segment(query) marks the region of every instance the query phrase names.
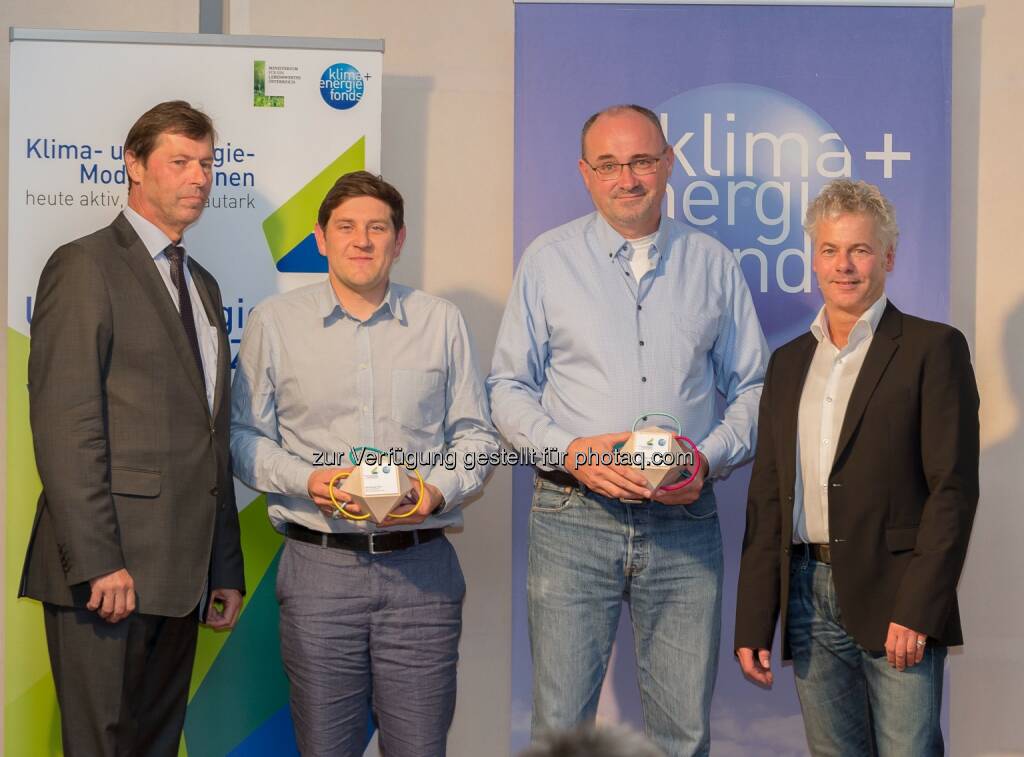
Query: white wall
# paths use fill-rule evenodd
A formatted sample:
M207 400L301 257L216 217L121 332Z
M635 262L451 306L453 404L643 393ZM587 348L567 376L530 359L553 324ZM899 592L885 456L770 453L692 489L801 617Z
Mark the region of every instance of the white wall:
M1024 277L1019 249L1024 151L1021 147L1021 123L1024 118L1024 50L1019 37L1024 24L1024 4L1017 0L958 0L954 13L953 120L952 319L971 339L981 398L981 499L960 592L966 644L961 653L951 655L951 754L960 755L1024 754L1024 733L1021 728L1021 683L1024 679L1024 551L1024 499L1021 495L1021 472L1024 466Z

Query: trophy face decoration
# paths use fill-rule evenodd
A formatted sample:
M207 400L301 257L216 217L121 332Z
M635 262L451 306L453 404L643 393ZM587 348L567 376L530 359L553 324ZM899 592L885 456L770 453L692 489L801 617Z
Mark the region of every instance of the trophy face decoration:
M689 439L681 434L680 424L675 417L666 413L646 413L634 422L631 436L624 445L623 450L633 462L632 467L643 475L651 489L675 490L685 487L696 477L700 464L696 445ZM676 433L651 425L637 430L640 421L647 421L650 416L661 416L671 419L676 427Z

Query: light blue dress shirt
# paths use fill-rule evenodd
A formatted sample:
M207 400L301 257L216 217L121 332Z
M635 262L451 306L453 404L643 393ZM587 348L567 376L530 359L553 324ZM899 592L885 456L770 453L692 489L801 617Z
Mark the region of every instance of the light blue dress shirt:
M716 240L681 223L663 216L650 255L653 266L637 283L630 270L631 246L596 212L542 234L527 249L518 268L501 326L487 383L495 425L515 448L556 448L563 453L574 438L630 430L635 420L646 412L668 412L680 420L683 434L696 442L709 461L711 476L721 476L751 458L756 440L756 420L768 351L746 282L732 254Z
M279 531L290 521L314 530L341 532L376 530L371 522L326 518L308 497L307 483L316 463L330 467L352 467L346 456L351 447L370 446L386 452L397 448L427 464L440 452L439 464L417 466L425 481L439 488L445 499L444 509L417 525L388 527L389 531L461 525L460 501L480 488L491 463L466 465L466 459L492 458L499 450L463 317L453 303L392 282L378 310L363 322L347 313L327 280L266 299L253 310L246 323L232 389L231 449L236 476L254 489L268 493L268 514Z

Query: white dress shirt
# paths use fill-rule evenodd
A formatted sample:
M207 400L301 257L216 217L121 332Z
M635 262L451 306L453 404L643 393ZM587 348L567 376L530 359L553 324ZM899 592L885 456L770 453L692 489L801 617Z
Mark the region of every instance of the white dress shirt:
M204 383L208 404L212 412L215 393L219 346L217 327L211 324L187 265L188 254L186 249L183 265L191 302L199 347L203 365ZM166 248L174 242L158 227L131 208L126 206L123 213L138 235L149 253L152 257L168 291L175 309L179 309L178 292L171 277L170 261L165 252ZM184 248L184 239L175 243Z
M793 543L829 544L828 481L834 460L835 450L851 393L888 300L883 294L854 324L845 347L839 349L831 340L824 305L809 328L818 342L804 383L799 406L793 521Z

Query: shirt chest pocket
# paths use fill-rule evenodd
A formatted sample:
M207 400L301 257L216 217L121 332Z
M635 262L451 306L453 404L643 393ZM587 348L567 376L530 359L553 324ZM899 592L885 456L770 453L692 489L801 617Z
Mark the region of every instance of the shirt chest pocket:
M424 371L408 369L397 369L392 372L392 418L404 427L414 430L423 430L434 431L445 417L445 377L440 371Z
M672 320L672 332L669 337L672 347L673 367L684 372L691 370L695 363L703 364L707 359L707 354L712 349L716 336L716 320L706 316L687 313L677 313Z

